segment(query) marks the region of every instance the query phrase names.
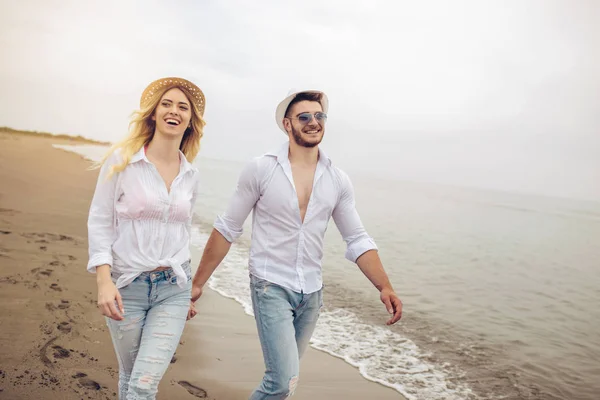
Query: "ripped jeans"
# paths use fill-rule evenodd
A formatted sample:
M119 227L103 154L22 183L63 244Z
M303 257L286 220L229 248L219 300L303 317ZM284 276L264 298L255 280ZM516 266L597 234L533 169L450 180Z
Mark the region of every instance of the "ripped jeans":
M285 399L293 395L299 379L299 366L300 360L308 345L317 322L322 304L322 289L316 292L308 294L295 292L291 290L250 275L250 285L254 314L266 369L262 382L250 396L250 400L264 400Z
M106 318L119 364L119 400L155 399L159 383L167 369L178 345L185 325L191 297L191 275L189 261L183 265L189 280L183 289L178 286L172 269L142 273L129 285L120 289L125 312L123 320L117 321ZM113 281L118 277L113 276Z

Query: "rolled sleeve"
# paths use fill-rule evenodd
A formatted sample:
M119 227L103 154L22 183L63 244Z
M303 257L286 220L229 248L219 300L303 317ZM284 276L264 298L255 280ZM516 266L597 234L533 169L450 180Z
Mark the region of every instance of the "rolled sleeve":
M89 258L87 270L92 273L96 273L96 267L102 265L107 264L112 266L113 262L112 248L115 238L115 232L114 219L115 215L114 204L117 182L117 174L113 174L109 180L107 177L111 167L119 162L120 158L117 154L113 154L105 161L100 170L94 195L91 203L88 220L88 234Z
M96 273L96 267L106 264L112 266L113 264L113 259L112 254L104 253L99 253L93 255L89 260L87 267L87 270L92 273Z
M370 250L378 250L375 242L371 237L367 237L358 240L347 245L347 249L345 254L345 258L352 262L356 262L359 257L366 252Z
M340 196L337 204L333 211L332 216L336 225L346 244L347 248L345 256L349 261L354 262L363 254L368 251L378 249L374 240L369 236L364 227L356 209L353 186L348 176L342 173L341 177Z
M219 215L216 220L214 224L214 228L223 235L228 242L232 243L236 240L241 236L243 232L243 228L239 227L238 229L234 229L233 226L237 226L235 221L227 221L226 217Z
M260 197L259 176L259 160L255 159L244 168L241 173L234 193L225 212L217 217L214 224L214 228L218 231L231 243L238 239L243 234L243 225L249 214Z

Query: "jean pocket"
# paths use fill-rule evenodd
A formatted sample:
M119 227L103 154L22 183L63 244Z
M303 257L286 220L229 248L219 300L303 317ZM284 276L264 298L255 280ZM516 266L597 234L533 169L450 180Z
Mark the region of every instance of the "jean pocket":
M257 277L251 274L250 278L251 286L256 289L260 290L264 290L263 291L271 285L271 282L268 281Z

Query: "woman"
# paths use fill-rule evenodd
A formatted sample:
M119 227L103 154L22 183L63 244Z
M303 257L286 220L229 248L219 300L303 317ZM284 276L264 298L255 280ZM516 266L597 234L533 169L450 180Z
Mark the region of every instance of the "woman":
M100 172L88 219L89 249L88 270L97 275L99 309L106 318L119 364L119 399L154 399L160 382L175 352L187 318L191 317L196 313L190 301L191 279L189 246L192 214L197 192L198 172L191 163L198 153L205 123L203 119L205 100L202 92L195 84L180 78L164 78L151 83L142 94L139 111L134 113L129 136L114 146L99 164Z

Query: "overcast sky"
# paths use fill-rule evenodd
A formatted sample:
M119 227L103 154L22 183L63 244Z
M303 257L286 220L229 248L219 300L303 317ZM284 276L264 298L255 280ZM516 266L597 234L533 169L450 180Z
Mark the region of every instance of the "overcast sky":
M21 0L17 2L4 1L0 7L0 126L80 135L114 142L126 133L129 115L138 105L140 93L150 81L163 76L182 76L198 84L207 97L205 137L201 156L246 160L273 148L286 139L274 123L275 107L291 88L316 88L326 91L330 99L329 121L323 146L339 166L402 178L600 200L600 2L592 0L536 1L445 1L307 0L300 3L280 1L141 1Z

